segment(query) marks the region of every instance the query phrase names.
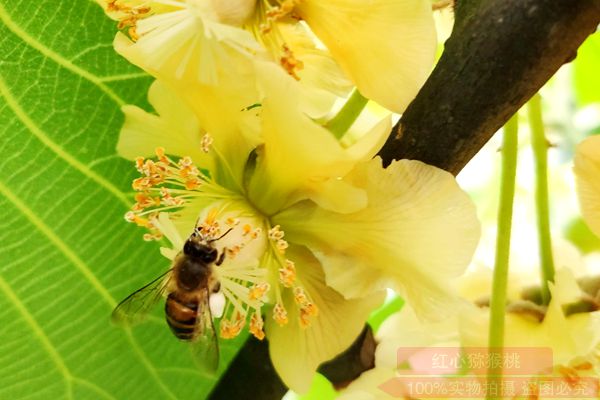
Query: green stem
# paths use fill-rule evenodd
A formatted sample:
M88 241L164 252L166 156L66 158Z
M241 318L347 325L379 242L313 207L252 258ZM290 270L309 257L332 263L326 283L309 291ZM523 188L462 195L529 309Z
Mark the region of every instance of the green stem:
M512 220L518 147L518 117L516 113L506 124L504 128L502 150L502 165L500 194L495 261L490 309L489 341L488 345L491 351L496 351L504 346L504 322L506 302ZM491 368L488 372L489 377L501 375L502 369ZM489 400L495 396L487 396Z
M326 128L331 131L336 138L339 139L347 132L350 127L356 120L366 105L368 101L357 89L355 89L348 100L336 115L326 124Z
M531 135L531 141L534 158L535 168L535 193L538 239L539 243L540 261L542 284L542 288L541 293L544 304L548 304L550 300L550 295L548 283L554 281L555 270L552 249L550 227L549 204L548 186L547 157L548 143L545 137L541 106L541 98L538 93L528 102L528 112Z

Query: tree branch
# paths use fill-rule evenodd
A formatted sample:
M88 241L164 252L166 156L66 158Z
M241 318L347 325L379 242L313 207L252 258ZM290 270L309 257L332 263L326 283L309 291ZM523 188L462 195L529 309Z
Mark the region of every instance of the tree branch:
M579 46L596 28L600 20L600 0L461 0L456 7L456 21L454 31L447 43L443 54L430 77L415 99L409 106L379 154L387 165L394 159L406 158L419 160L457 174L491 137L563 64L573 59ZM267 343L249 339L211 395L211 399L235 398L240 399L280 399L286 390L270 362ZM320 371L339 386L343 386L373 365L373 353L376 343L370 330L366 330L346 352L322 367Z
M457 6L457 22L443 54L432 74L413 102L409 106L380 152L386 166L394 159L407 158L419 160L457 174L464 166L491 137L563 64L573 59L579 46L596 28L600 20L600 0L489 0L478 5L469 0L469 11ZM464 15L465 20L458 19L459 15Z

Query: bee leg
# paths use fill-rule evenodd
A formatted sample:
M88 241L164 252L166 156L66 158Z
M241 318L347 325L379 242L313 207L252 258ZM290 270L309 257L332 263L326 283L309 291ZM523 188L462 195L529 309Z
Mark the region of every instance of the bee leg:
M221 253L219 257L216 261L215 264L218 266L220 266L223 262L225 258L226 253L226 249L224 249L222 253Z

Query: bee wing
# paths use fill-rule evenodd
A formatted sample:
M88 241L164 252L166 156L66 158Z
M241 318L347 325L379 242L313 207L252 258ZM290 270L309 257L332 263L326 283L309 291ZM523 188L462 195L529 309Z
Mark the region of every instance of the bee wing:
M139 289L120 302L113 311L111 317L112 322L120 326L129 326L137 324L143 321L151 309L161 298L165 292L171 277L172 268L170 269L145 286Z
M209 305L209 301L208 290L206 290L202 297L202 301L199 303L198 314L196 323L195 336L192 341L191 346L192 355L196 363L202 371L212 374L215 373L218 368L220 354L217 335Z

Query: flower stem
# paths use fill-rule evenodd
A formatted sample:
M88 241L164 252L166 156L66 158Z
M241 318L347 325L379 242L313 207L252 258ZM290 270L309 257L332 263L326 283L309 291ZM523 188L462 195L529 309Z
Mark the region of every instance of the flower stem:
M542 281L541 292L544 304L548 304L550 300L550 295L548 282L553 282L555 271L552 248L550 228L549 205L547 166L547 157L548 143L545 137L541 106L541 98L538 93L528 102L528 112L531 135L531 141L534 158L535 168L535 176L536 180L535 193L538 239L539 243L540 261Z
M336 138L339 139L347 132L350 127L356 120L366 105L368 100L355 88L350 97L337 114L326 124L326 128L331 131Z
M498 351L504 345L504 324L509 263L510 245L517 161L518 139L518 116L516 113L506 124L504 128L502 150L502 163L500 197L498 216L498 220L495 261L490 312L489 339L488 345L491 351ZM488 373L489 377L501 375L501 368L489 368ZM488 395L487 399L494 399L494 396Z

